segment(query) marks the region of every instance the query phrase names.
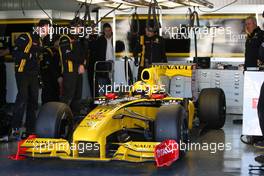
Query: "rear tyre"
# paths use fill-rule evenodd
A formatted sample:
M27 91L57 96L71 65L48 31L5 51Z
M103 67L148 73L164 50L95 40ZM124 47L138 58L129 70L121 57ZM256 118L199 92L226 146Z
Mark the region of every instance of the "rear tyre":
M219 129L223 127L225 123L226 115L226 104L225 95L223 90L219 88L205 88L207 89L202 89L202 90L199 96L198 103L198 116L200 120L200 122L205 124L206 128L213 129Z
M41 107L38 117L36 121L36 135L41 138L60 138L69 139L71 135L73 127L73 117L72 113L70 109L66 104L57 102L50 102L46 104Z

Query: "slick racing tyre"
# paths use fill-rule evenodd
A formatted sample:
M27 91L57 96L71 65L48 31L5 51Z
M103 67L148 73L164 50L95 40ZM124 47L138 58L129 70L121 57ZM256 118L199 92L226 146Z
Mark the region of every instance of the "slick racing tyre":
M223 90L219 88L205 88L207 89L202 89L198 99L198 109L197 109L199 120L200 118L200 123L204 123L206 126L206 128L213 129L219 129L223 127L225 123L226 115L226 102L225 95Z
M38 117L36 121L36 126L35 126L37 137L44 138L61 138L68 139L70 136L72 132L73 126L73 117L72 113L70 109L66 104L57 102L50 102L46 104L41 107Z

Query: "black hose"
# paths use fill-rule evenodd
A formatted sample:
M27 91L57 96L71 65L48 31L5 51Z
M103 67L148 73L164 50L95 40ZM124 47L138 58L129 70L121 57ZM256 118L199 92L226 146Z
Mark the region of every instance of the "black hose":
M25 15L25 13L23 5L22 0L20 0L20 5L23 15L24 17Z
M158 4L159 3L155 0L151 0L149 4L148 16L147 23L147 29L151 31L150 28L151 28L150 23L151 19L151 15L152 17L153 15L154 29L153 28L154 32L157 32L161 26L160 26L158 14L156 12L157 9L159 9Z

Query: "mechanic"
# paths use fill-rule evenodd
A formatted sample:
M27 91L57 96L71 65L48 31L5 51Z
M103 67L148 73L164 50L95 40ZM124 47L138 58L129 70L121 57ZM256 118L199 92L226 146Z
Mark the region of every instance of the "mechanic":
M152 64L155 63L167 63L166 53L165 48L165 44L164 39L160 36L158 34L158 29L155 29L154 25L155 26L153 21L151 21L150 20L149 25L145 30L146 30L146 34L144 38L144 47L145 45L144 55L142 59L141 57L139 70L138 77L139 81L141 78L141 73L143 69L151 67Z
M260 128L262 132L262 138L264 139L263 137L264 131L264 81L261 87L258 103L257 109L258 111L258 115ZM259 63L264 63L264 42L261 43L259 50L259 54L260 58ZM264 140L263 140L260 141L254 144L255 147L264 149ZM264 162L264 156L260 156L255 159L258 160L262 161L263 164Z
M67 104L71 107L73 113L78 115L79 111L79 104L81 99L82 93L82 76L85 71L85 65L83 44L80 41L79 33L80 34L83 27L83 22L78 16L71 21L71 29L74 29L74 34L62 35L59 40L59 53L61 58L62 64L62 68L61 70L63 82L63 91L61 101ZM58 81L61 82L61 76Z
M5 56L9 54L10 52L7 44L4 40L0 40L0 81L1 79L0 84L0 108L4 105L6 104L6 70L5 61L4 63L5 59Z
M108 61L113 62L115 61L113 45L113 34L111 25L109 23L105 23L103 26L103 35L100 36L97 40L95 44L94 53L94 58L92 62L92 66L93 65L98 61ZM109 74L105 73L100 73L96 75L95 96L96 97L100 95L104 94L104 92L99 91L99 87L104 87L101 85L107 85L111 84L111 82L109 78ZM110 70L110 67L112 67L108 64L99 64L97 68L95 69L100 70Z
M259 52L261 43L264 41L264 31L261 30L260 27L257 26L257 22L255 17L251 16L250 16L246 18L245 25L247 34L247 38L245 46L245 62L244 66L246 71L247 69L247 67L258 67L258 66L260 63L260 59Z
M261 87L259 99L257 108L258 112L259 122L262 134L263 136L264 132L264 81ZM264 149L264 141L260 141L253 145L256 147L259 148ZM255 159L257 162L264 163L264 155L259 155L261 156L257 156Z
M61 69L59 63L59 58L57 50L54 48L49 48L49 46L52 46L52 42L50 42L49 36L46 36L43 40L43 45L45 49L42 56L40 63L40 71L42 83L42 95L41 93L42 104L49 102L55 101L59 101L60 90L58 81L57 81L60 75L60 71Z
M261 88L258 103L257 109L258 113L259 123L262 134L262 138L264 139L263 137L264 131L264 83L263 81ZM262 42L262 44L260 46L259 53L260 59L259 63L264 63L264 42ZM259 148L264 149L264 140L263 140L254 144L255 147ZM264 155L260 155L255 158L255 161L262 163L264 163Z
M50 22L47 20L40 20L37 26L36 31L28 33L23 34L18 37L15 42L15 46L12 54L15 62L15 74L18 92L16 98L13 114L12 124L12 128L11 139L19 139L21 136L21 131L22 123L25 109L26 107L26 134L30 134L34 133L34 129L36 117L36 111L38 107L39 81L39 62L41 53L43 49L42 46L42 40L48 33Z

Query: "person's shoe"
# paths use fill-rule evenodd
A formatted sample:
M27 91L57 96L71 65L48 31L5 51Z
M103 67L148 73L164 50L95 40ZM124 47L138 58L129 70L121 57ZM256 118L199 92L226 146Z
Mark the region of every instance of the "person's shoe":
M255 142L254 147L262 149L264 149L264 141L260 141L256 143Z
M264 155L260 155L260 156L255 157L255 161L260 163L263 164L264 164Z
M11 141L17 141L21 140L21 136L19 128L13 128L11 134L9 138Z
M7 135L0 137L0 142L9 142L9 136Z

